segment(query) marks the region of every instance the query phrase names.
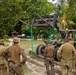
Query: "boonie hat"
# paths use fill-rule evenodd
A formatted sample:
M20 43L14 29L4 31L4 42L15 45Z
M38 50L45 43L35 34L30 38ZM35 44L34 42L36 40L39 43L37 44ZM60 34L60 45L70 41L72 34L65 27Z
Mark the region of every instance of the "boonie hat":
M13 42L19 42L19 38L15 37L13 38Z
M4 40L2 39L0 39L0 44L4 44Z

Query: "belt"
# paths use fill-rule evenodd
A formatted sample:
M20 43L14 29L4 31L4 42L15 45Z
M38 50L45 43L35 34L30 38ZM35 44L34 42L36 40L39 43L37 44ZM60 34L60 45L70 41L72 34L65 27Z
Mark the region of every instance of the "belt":
M9 60L9 64L11 61L14 65L16 63L11 60Z

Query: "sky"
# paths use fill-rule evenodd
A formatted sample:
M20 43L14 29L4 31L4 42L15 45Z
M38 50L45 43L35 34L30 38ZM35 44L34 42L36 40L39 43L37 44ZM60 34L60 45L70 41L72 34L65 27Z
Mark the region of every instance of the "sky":
M54 4L58 4L62 1L60 0L48 0L48 2L50 2ZM67 0L63 0L65 4L67 1Z
M48 2L52 2L54 4L59 0L48 0Z

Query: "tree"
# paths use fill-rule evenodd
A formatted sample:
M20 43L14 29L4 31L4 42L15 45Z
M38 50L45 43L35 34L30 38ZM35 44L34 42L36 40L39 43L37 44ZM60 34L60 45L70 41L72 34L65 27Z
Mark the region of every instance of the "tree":
M32 20L34 16L33 15L34 12L36 12L41 15L44 16L42 15L46 15L50 14L53 9L53 5L52 4L47 2L47 0L0 0L0 19L1 17L0 22L0 28L1 26L0 30L1 34L0 32L0 37L2 37L6 34L7 34L11 31L15 29L19 31L18 29L19 27L18 26L19 23L20 25L19 26L22 25L23 25L25 26L20 26L23 27L27 27L23 24L22 23L21 24L17 18L21 19L22 20L28 24L31 25Z
M76 27L76 0L71 1L73 0L68 0L68 8L66 13L67 13L68 22L67 20L68 24L68 28L75 29Z
M14 27L18 21L17 20L15 17L16 16L22 17L21 16L23 12L21 11L23 11L21 5L22 7L23 0L0 0L0 33L1 31L0 36L2 39L4 35L9 33L9 31L14 30Z
M42 16L47 15L48 15L52 12L54 8L53 4L50 3L46 0L25 0L23 6L24 14L23 18L25 19L23 20L26 20L28 24L31 24L32 18L33 20L34 14L33 16L34 12L35 12Z
M23 15L21 19L27 23L26 26L24 26L26 25L22 26L24 31L26 31L26 29L25 27L30 27L33 19L34 18L34 14L35 12L39 14L41 16L49 15L54 9L54 5L51 3L50 3L46 0L25 0L23 4L24 15ZM38 29L35 27L33 27L33 30L35 30L35 35L37 35L39 27ZM28 34L26 32L24 33ZM28 24L30 25L27 25ZM25 28L25 29L24 30L24 28ZM30 28L28 28L28 29L29 29ZM27 31L28 31L28 30L27 29Z
M76 14L76 0L71 1L73 0L67 0L67 2L65 4L63 1L59 7L59 18L61 26L65 29L66 29L66 27L70 29L75 29L76 27L76 16L75 18Z

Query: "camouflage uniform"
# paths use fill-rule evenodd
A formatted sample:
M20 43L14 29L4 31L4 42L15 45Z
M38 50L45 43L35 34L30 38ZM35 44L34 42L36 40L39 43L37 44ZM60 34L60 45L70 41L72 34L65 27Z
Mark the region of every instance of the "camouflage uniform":
M4 51L5 49L4 45L4 41L2 40L0 40L0 73L1 73L1 72L2 70L2 74L1 75L7 75L7 68L6 61L4 57Z
M14 44L8 48L7 48L5 52L5 57L7 61L8 59L9 71L9 75L16 75L14 74L19 75L24 75L22 68L21 64L22 65L23 64L24 65L26 61L27 58L23 49L18 46L19 39L16 37L13 39ZM22 55L22 61L20 57L20 56Z
M46 67L47 75L50 75L50 71L49 69L51 66L51 74L54 69L53 57L54 55L54 50L53 46L52 46L48 43L47 42L46 47L44 53L44 59L45 59L44 63Z
M68 37L68 42L72 45L74 46L74 39L73 41L72 37ZM75 70L76 62L76 58L75 60L76 56L76 54L73 61L73 67Z
M76 54L73 60L73 67L75 70L76 63ZM69 43L74 46L74 40L71 40Z
M59 50L57 52L58 55L61 59L61 65L62 75L72 75L73 62L76 52L74 46L73 48L73 44L72 46L69 42L68 42L64 43L64 44L60 46Z

